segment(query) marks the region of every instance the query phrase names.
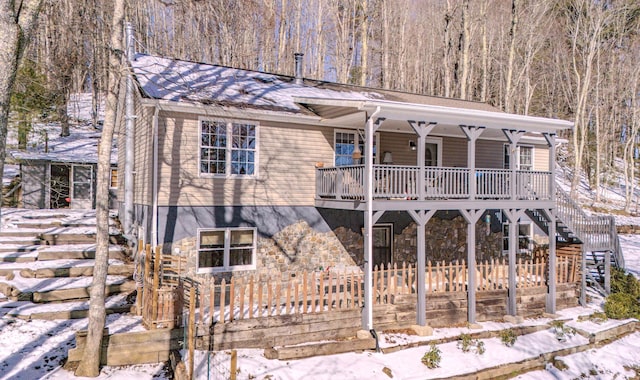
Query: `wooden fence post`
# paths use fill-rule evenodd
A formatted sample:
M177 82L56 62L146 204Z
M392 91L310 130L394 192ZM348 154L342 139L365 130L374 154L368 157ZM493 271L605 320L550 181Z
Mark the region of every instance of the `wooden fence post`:
M194 379L194 362L195 340L195 316L196 296L196 292L195 285L191 283L189 302L189 311L188 330L188 334L189 368L189 379L192 380Z
M230 379L232 380L236 380L237 378L237 351L232 349L231 354L230 373Z
M137 250L138 252L136 260L137 265L136 266L137 274L136 272L137 277L136 302L136 313L139 317L142 315L143 295L143 288L145 276L144 270L144 266L139 264L141 264L140 260L140 256L143 251L143 240L138 240Z
M158 255L160 254L160 247L156 247L156 254L154 258L154 267L153 269L154 273L153 278L152 301L152 324L153 328L157 327L156 323L158 311L158 297L160 269L160 263L158 259Z

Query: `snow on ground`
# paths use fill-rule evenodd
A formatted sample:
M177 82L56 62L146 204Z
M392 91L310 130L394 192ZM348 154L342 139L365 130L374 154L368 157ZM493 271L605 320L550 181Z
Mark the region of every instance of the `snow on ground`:
M437 345L442 352L441 368L429 369L419 361L430 346L424 346L400 350L389 354L370 352L334 355L295 360L269 360L264 358L263 350L249 349L238 350L239 379L390 379L384 371L390 371L394 379L425 379L460 374L505 363L536 357L543 352L585 344L586 339L578 335L571 336L566 342L559 342L549 329L517 338L516 344L510 348L504 346L498 338L484 339L486 354L462 353L454 342ZM75 378L72 373L59 367L69 348L74 347L74 331L86 328L86 320L66 321L25 321L5 315L0 321L0 379L30 379L39 377L57 380ZM521 375L521 379L567 379L580 378L603 379L621 379L636 376L631 369L640 367L640 333L637 332L603 347L560 358L569 368L562 370L553 367ZM210 356L199 350L196 356L197 379L229 378L229 351L218 352ZM99 379L169 379L162 365L142 365L117 368L103 367ZM600 331L625 321L608 321L600 325L588 321L576 322L577 317L600 309L601 300L597 300L588 308L571 308L559 312L561 319L574 319L566 324L590 332ZM465 328L435 329L434 336L422 338L399 334L381 335L381 346L385 347L457 335L462 332L475 332ZM621 240L628 268L632 273L640 274L640 235L622 235ZM113 315L108 317L110 331L115 332L131 331L142 328L138 317ZM510 327L507 323L487 322L482 324L484 330L496 330ZM548 323L548 318L526 320L523 325L538 325ZM1 307L11 302L0 302L0 316L9 310ZM20 305L14 302L12 308Z

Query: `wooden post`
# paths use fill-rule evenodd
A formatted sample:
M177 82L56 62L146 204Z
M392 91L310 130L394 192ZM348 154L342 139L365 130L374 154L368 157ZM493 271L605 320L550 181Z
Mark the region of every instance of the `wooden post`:
M604 284L605 292L608 294L612 293L611 292L611 283L610 279L611 275L611 251L605 251L604 254Z
M188 335L188 344L189 358L188 362L189 368L189 379L192 380L194 379L194 362L195 340L195 317L196 295L196 291L195 286L191 284L190 292L189 307Z
M145 276L144 269L144 265L140 265L140 256L144 249L143 246L143 241L139 239L137 247L138 254L136 259L137 267L137 271L136 275L138 276L136 296L136 313L138 316L142 316L143 294L143 288Z
M232 349L231 354L230 373L230 380L236 380L237 378L237 351Z
M557 272L556 247L556 218L552 209L546 209L545 212L549 221L548 231L549 235L549 270L547 282L547 293L546 312L552 314L556 313L556 294Z
M152 325L154 329L158 326L156 324L158 309L158 295L160 275L160 263L158 259L158 255L161 255L160 251L161 247L157 246L156 249L156 256L154 262L154 267L153 269L154 273L153 278L152 301L152 321L151 325Z

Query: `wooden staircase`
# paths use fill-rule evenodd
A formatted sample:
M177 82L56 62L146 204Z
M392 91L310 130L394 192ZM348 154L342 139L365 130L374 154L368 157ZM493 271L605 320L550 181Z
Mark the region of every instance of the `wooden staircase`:
M587 215L577 203L565 192L556 186L556 239L558 246L573 246L575 251L576 245L580 245L586 268L586 276L594 284L608 284L606 259L608 255L611 260L610 264L623 269L625 264L616 229L614 216L597 216ZM527 214L534 223L545 232L548 233L549 222L540 210L527 210Z
M4 303L2 314L25 319L65 319L82 318L86 315L94 265L96 224L94 211L68 210L63 214L54 210L41 210L5 209L0 232L0 300L9 301ZM132 305L129 295L135 288L135 283L132 279L134 265L130 263L126 248L117 244L121 241L120 233L112 219L110 229L109 265L106 288L108 313L129 311Z

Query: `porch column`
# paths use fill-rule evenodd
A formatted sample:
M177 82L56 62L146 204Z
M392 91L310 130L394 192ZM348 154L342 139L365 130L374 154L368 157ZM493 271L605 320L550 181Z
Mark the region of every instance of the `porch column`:
M419 168L417 183L418 189L418 197L421 201L426 198L426 178L425 155L425 148L426 138L436 125L435 123L430 123L428 124L424 121L415 121L409 120L408 122L414 130L418 136L417 149L417 164Z
M373 225L375 222L373 208L373 138L374 134L384 119L377 119L376 117L380 110L379 106L376 111L368 117L365 130L365 162L364 181L365 193L364 232L364 303L362 314L362 327L368 331L373 329L373 304L372 283Z
M549 268L547 282L547 288L546 311L547 313L554 314L556 310L556 285L557 277L556 273L557 269L556 250L556 218L553 209L544 209L544 213L545 213L549 222L548 228L549 242Z
M550 198L554 203L554 207L556 196L555 192L556 166L556 135L551 133L542 133L546 140L549 148L549 170L551 174L551 177L549 181L549 194Z
M466 126L461 125L460 127L463 132L466 136L468 141L467 162L467 166L469 170L468 188L469 194L469 199L475 199L477 194L476 171L476 140L481 134L484 130L484 127Z
M517 200L517 145L522 136L524 135L525 131L511 130L503 129L503 132L509 142L509 168L511 172L510 177L510 200Z
M417 276L416 280L417 286L416 293L417 291L416 320L417 325L424 326L426 325L426 291L425 287L426 283L425 275L426 267L426 224L434 214L436 210L419 210L421 211L408 210L408 212L417 225Z
M518 223L523 214L523 210L519 209L505 209L503 212L509 221L509 233L508 237L509 241L508 260L508 292L507 313L513 316L517 316L516 295L516 255L518 244Z
M476 223L485 211L484 209L473 209L467 210L461 209L460 212L462 213L468 224L467 231L467 266L468 278L467 282L468 304L468 321L471 325L476 323L476 255Z

